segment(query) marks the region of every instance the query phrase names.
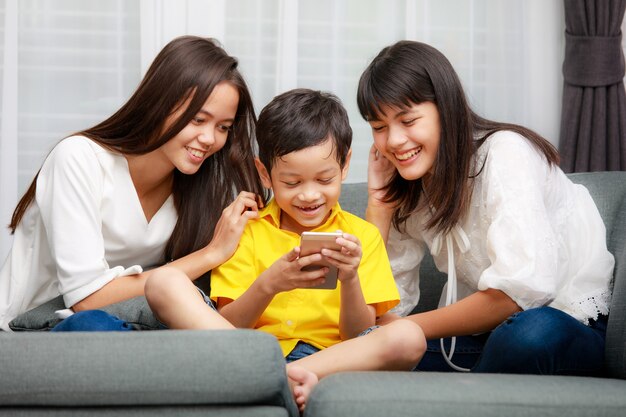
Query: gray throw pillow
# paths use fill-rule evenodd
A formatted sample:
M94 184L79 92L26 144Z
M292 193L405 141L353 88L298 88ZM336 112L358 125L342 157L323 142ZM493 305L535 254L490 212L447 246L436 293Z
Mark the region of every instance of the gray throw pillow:
M136 330L156 330L164 328L154 316L144 296L139 296L134 298L104 307L100 309L127 322ZM66 308L61 295L37 307L22 314L14 319L9 323L9 327L14 331L48 331L61 321L56 316L54 312Z

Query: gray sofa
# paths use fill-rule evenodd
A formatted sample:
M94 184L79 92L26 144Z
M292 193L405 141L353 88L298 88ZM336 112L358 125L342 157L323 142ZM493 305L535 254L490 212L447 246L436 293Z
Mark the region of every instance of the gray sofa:
M287 384L282 354L273 336L250 330L224 331L173 331L142 331L126 333L63 333L33 332L0 334L0 416L233 416L293 416L298 414Z
M61 416L158 415L195 416L297 416L298 412L290 396L282 357L277 343L271 336L250 330L224 331L171 331L116 333L51 334L46 332L0 332L0 415L22 416L55 415ZM626 410L626 172L571 174L572 180L586 185L597 203L607 227L609 248L616 257L615 285L608 327L606 354L606 378L515 375L396 372L356 372L333 375L322 380L313 392L304 416L482 416L624 416ZM436 307L444 275L436 271L428 258L422 266L420 311ZM367 195L364 184L344 185L341 202L345 209L363 216Z
M568 176L575 182L583 184L588 188L598 207L607 228L607 243L616 260L614 287L608 326L605 354L606 364L606 378L581 377L490 374L366 372L338 374L321 380L308 403L305 416L417 416L440 417L461 416L465 417L540 416L626 416L626 172L573 173ZM445 277L434 268L432 259L421 264L420 277L421 300L416 310L421 311L436 308ZM357 190L350 189L350 195L345 194L343 207L361 215L367 193L364 185L356 185Z

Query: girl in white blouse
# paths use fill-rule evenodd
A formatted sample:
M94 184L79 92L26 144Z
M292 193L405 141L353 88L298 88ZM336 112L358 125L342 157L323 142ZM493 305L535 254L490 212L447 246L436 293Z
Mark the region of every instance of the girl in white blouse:
M418 267L426 250L430 251L439 270L449 275L439 309L409 316L426 332L428 351L417 368L421 370L564 374L594 374L602 370L604 343L614 259L606 247L605 227L594 203L585 187L571 183L558 166L558 153L549 142L527 128L483 119L470 109L459 80L449 61L437 50L420 42L402 41L383 49L362 74L358 90L358 104L362 115L371 125L374 141L369 157L367 219L377 225L385 238L402 301L395 313L409 315L419 300Z
M0 328L9 330L8 323L16 316L62 294L67 307L76 311L94 309L143 294L146 278L170 271L181 271L194 281L229 258L235 250L247 220L257 216L256 195L264 195L253 164L252 138L255 116L249 91L237 68L237 61L210 39L187 36L174 39L158 54L136 91L116 113L98 125L63 140L53 149L14 212L10 227L14 234L14 245L0 272ZM195 302L202 303L212 317L214 327L233 327L199 298ZM158 268L168 262L169 269Z

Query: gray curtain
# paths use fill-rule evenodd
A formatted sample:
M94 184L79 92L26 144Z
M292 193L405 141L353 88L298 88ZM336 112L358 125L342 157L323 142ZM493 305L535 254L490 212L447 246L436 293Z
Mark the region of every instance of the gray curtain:
M626 8L626 0L564 0L565 9L566 37L565 58L563 66L564 84L560 139L561 166L565 172L581 172L611 170L626 170L626 94L623 80L625 72L624 56L621 44L622 34L620 28Z

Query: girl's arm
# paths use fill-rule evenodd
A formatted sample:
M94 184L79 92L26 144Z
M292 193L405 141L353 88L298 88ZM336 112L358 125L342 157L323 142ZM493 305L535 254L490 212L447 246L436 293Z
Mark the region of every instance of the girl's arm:
M111 281L85 298L74 304L71 308L74 312L96 309L128 299L136 297L144 294L144 290L145 282L150 271L144 273L115 278Z
M86 310L96 309L132 298L144 295L144 290L145 284L150 275L162 267L159 267L137 274L119 277L112 280L88 296L73 305L72 310L76 312ZM220 260L222 256L215 252L211 252L210 245L202 249L192 253L184 257L167 264L168 267L174 267L180 270L188 276L192 281L198 278L203 274L221 264Z
M451 305L438 309L412 315L407 317L422 328L427 339L433 339L456 336L469 335L493 330L497 326L512 314L521 311L520 307L508 296L502 290L488 289L483 291L479 291Z
M369 197L365 215L366 216L366 220L376 226L380 232L384 242L387 243L393 215L393 210L388 209L387 207L381 206L377 200Z
M195 280L210 270L223 263L231 257L237 247L242 233L248 220L258 217L257 204L253 193L241 192L237 198L225 209L217 225L211 242L204 248L171 262L166 266L177 268L187 275L191 280ZM98 308L138 296L144 295L145 282L152 273L160 268L156 268L139 274L120 277L112 280L99 289L72 306L73 311L78 311Z
M366 220L375 225L379 230L384 242L387 242L388 237L394 210L390 204L383 201L385 192L381 190L388 182L395 169L392 164L381 155L380 155L374 144L371 146L368 158L368 201L366 211Z
M255 194L243 191L224 211L217 224L211 241L206 247L169 263L168 267L174 267L182 271L192 280L199 278L207 272L227 261L235 252L248 220L258 218L258 208Z

